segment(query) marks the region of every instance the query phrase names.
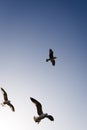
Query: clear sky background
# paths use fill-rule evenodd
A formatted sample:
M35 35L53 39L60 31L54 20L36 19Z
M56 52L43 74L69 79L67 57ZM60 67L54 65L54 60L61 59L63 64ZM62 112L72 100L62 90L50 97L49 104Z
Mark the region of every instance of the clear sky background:
M3 87L8 93L9 98L12 102L15 107L15 112L12 112L8 106L4 107L0 107L0 130L87 130L87 4L86 0L0 0L0 87ZM43 107L43 111L53 115L55 120L54 123L47 119L42 120L39 125L33 121L33 115L37 115L36 110L34 104L30 101L30 97L34 97L42 103ZM56 60L56 65L52 66L50 62L46 63L46 59L48 56L49 48L53 49L54 55L58 57ZM0 102L2 101L3 97L0 91Z

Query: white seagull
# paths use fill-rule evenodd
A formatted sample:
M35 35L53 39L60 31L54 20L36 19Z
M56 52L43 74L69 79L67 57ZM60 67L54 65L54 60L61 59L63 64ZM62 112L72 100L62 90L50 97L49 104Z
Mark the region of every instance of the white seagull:
M49 49L49 58L45 60L47 61L45 62L51 61L52 65L55 66L55 59L58 57L54 57L53 54L53 50L51 49Z
M15 111L14 107L8 99L8 95L7 94L3 88L1 88L1 89L3 93L4 100L3 103L1 103L2 106L6 105L6 104L11 107L12 111Z
M39 102L35 99L31 97L30 98L33 103L35 103L37 110L37 112L39 116L35 117L34 115L34 121L38 123L43 119L46 118L50 119L51 121L55 121L54 120L53 116L46 114L48 113L43 113L42 108L42 106L40 102Z

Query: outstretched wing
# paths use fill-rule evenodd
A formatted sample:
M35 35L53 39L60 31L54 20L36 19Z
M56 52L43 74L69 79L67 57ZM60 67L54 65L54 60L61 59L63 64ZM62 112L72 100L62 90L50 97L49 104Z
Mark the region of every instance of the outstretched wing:
M52 59L53 59L53 53L52 49L49 49L49 58Z
M53 59L52 58L51 62L54 67L55 65L55 60Z
M35 103L37 110L38 115L39 115L43 114L42 107L41 103L40 103L35 99L31 97L30 98L33 103Z
M10 103L6 105L9 105L11 107L12 111L16 111L15 110L14 106Z
M55 121L54 120L53 116L49 115L47 115L47 118L51 120L51 121Z
M8 97L6 92L2 87L1 89L3 93L4 100L7 101L8 99Z

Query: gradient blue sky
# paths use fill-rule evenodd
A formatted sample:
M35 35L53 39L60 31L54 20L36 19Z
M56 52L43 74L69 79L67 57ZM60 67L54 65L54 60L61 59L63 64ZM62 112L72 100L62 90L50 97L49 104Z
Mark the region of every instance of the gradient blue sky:
M15 107L16 110L14 114L8 106L4 107L0 107L0 129L3 130L66 130L87 130L87 4L86 0L23 0L0 0L0 86L4 88L8 93L8 95ZM54 122L51 122L47 119L43 120L39 125L34 122L33 117L35 115L37 115L35 107L31 101L30 102L30 97L33 97L40 101L43 105L43 111L53 115L55 120ZM58 57L56 61L55 67L45 61L48 56L49 47L54 50L54 55ZM3 100L2 92L0 92L0 102Z

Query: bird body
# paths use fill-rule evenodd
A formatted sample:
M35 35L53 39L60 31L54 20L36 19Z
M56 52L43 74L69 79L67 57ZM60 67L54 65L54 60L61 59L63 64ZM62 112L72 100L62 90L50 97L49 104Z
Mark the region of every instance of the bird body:
M4 100L1 104L2 106L7 105L11 107L12 111L15 111L15 109L13 105L12 105L10 100L8 100L8 96L6 92L2 87L1 89L3 93L3 96Z
M7 101L3 101L4 106L6 104L8 104L12 102L9 100L5 100Z
M42 114L36 117L35 115L34 117L34 121L38 123L48 115L47 112L46 114Z
M43 119L46 118L51 119L49 120L54 121L54 118L50 115L46 114L48 113L43 113L42 108L42 106L40 102L39 102L35 99L31 97L30 96L31 101L36 105L37 111L37 112L39 116L35 117L37 116L34 116L34 121L38 123Z

